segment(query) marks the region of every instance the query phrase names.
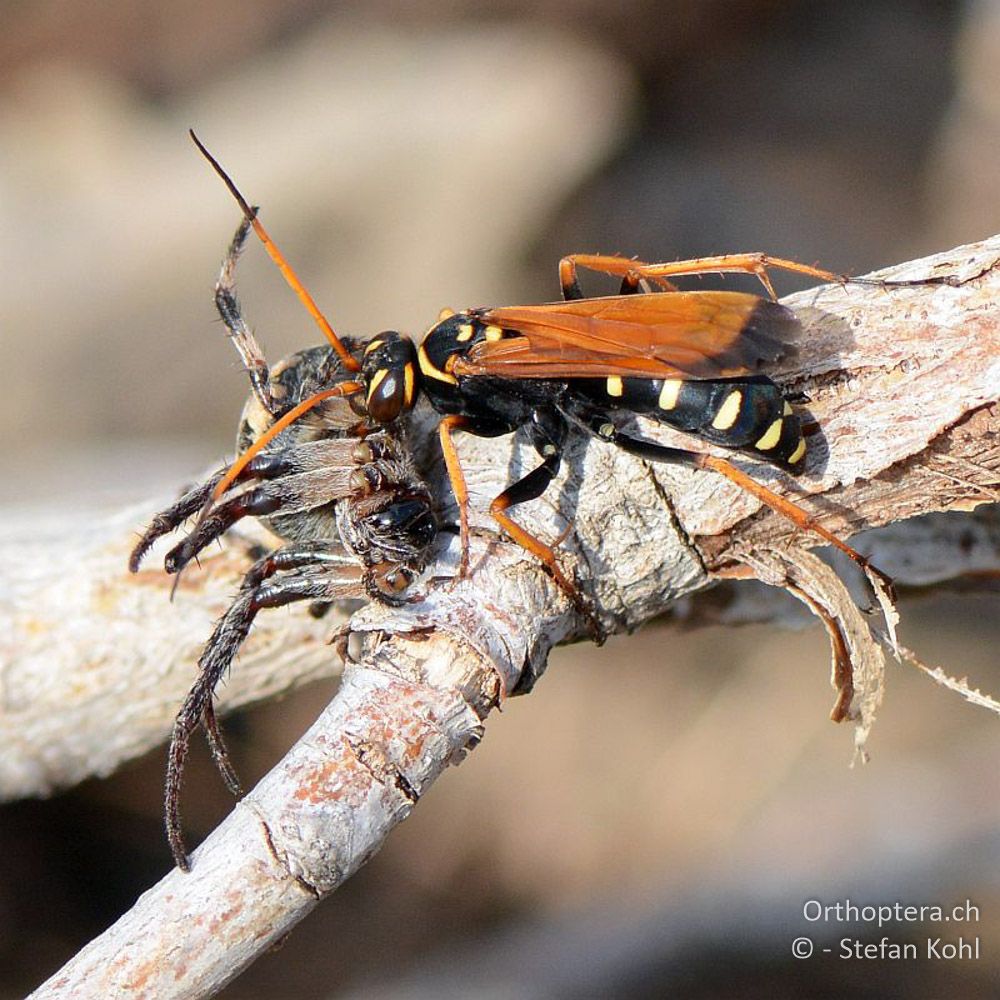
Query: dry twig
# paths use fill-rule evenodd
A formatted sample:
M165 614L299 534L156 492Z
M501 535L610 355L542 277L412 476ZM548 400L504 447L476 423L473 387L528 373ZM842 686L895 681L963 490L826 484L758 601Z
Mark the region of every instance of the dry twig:
M350 623L366 639L364 656L346 668L339 694L311 729L194 855L191 875L172 872L34 995L200 997L219 989L367 860L443 769L479 742L486 716L507 693L527 687L542 671L551 646L581 633L562 594L533 560L489 531L475 537L471 578L455 586L427 585L425 602L399 610L367 606ZM970 511L997 498L1000 430L1000 237L888 271L885 277L937 277L941 283L906 288L824 287L786 299L804 320L803 352L783 378L810 397L809 409L823 429L806 477L795 483L755 464L755 475L796 498L841 537L936 511ZM2 632L5 651L0 782L6 795L32 794L106 770L164 737L209 623L235 585L243 549L233 542L200 573L190 573L174 607L165 602L170 582L151 571L135 582L123 570L136 512L67 535L62 525L40 539L9 525L2 552L14 579L0 599L11 621ZM799 550L816 543L714 475L649 465L607 446L581 443L569 450L566 473L548 495L518 515L543 537L556 538L574 520L561 552L593 595L603 621L614 630L628 630L721 578L757 575L790 589L839 628L847 648L871 642L856 620L845 626L843 593L819 563ZM995 575L1000 567L997 519L977 513L950 543L951 522L915 522L869 536L862 545L903 579L926 583L930 575L913 548L933 551L937 580L971 570ZM328 670L332 654L317 645L325 626L294 616L265 616L227 694L260 698L308 663ZM468 439L460 444L477 510L534 458L517 442ZM865 730L880 694L877 678L863 683L851 707ZM454 540L432 571L445 575L455 556ZM910 533L902 559L892 531Z

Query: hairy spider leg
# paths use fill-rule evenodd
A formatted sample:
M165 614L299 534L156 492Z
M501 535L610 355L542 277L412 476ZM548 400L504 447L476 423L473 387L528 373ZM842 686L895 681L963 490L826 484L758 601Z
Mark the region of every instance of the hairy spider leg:
M215 487L211 496L211 502L216 501L239 476L257 454L280 433L319 403L331 398L348 396L363 391L364 387L359 381L344 381L333 387L316 393L299 403L277 420L240 455Z
M172 505L156 515L138 541L130 554L128 566L130 572L137 573L143 559L153 545L159 538L175 529L188 518L199 512L210 498L216 485L222 478L224 471L220 471L207 481L191 489Z
M206 736L214 763L219 771L228 790L237 798L241 797L243 793L239 779L234 767L222 734L215 711L213 702L210 698L205 707L202 718L202 726Z
M233 525L246 516L264 517L281 510L281 498L276 495L272 484L265 483L239 493L211 506L205 517L199 517L190 533L170 549L164 557L164 569L169 574L177 574L198 554L213 541L219 538Z
M358 569L356 561L336 548L332 542L306 546L290 546L277 550L255 563L247 573L235 601L217 623L199 661L199 675L177 715L170 740L165 791L165 823L168 840L177 866L187 872L190 867L183 840L179 803L182 777L192 735L201 723L205 726L214 759L231 791L240 786L219 732L212 702L215 689L247 635L257 613L264 608L280 607L299 600L331 600L357 592L358 580L353 576L343 580L302 575L293 575L268 583L276 572L298 570L317 564L343 566L353 571Z
M247 372L254 395L267 412L276 417L280 413L281 405L273 396L269 379L269 368L262 349L243 319L236 293L235 270L244 247L251 227L251 220L244 217L235 233L223 262L215 288L215 305Z
M192 540L198 537L213 505L239 476L259 452L282 431L319 403L327 399L346 396L362 391L363 387L360 382L348 381L317 393L295 406L273 424L241 455L218 481L200 511L191 534L174 553L180 567L189 561L194 550ZM178 570L171 589L171 600L175 595L182 573Z

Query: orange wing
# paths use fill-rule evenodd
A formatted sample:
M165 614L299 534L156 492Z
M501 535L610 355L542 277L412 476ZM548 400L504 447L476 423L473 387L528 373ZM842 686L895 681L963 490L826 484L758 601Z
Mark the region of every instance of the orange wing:
M795 352L792 342L799 332L799 323L789 308L748 293L697 291L640 294L577 300L532 306L503 307L476 313L482 321L517 333L498 340L480 342L454 361L454 375L489 375L512 378L546 378L603 377L611 375L662 378L679 377L708 379L746 375Z

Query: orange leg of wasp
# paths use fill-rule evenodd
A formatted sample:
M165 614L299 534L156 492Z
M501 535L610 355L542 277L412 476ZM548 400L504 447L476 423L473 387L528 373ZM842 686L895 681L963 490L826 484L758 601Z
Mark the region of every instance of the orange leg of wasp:
M778 298L768 275L768 268L775 268L816 278L824 281L841 283L848 279L843 276L809 265L760 253L741 253L705 257L666 263L649 263L611 255L596 255L576 254L565 257L560 261L560 280L564 290L576 283L576 268L581 267L618 277L635 276L662 287L669 286L668 277L705 273L744 273L756 276L773 300Z
M603 630L577 588L562 572L553 549L534 536L512 519L506 512L509 507L537 496L550 481L558 464L550 457L543 465L495 498L490 505L490 514L515 542L538 559L570 600L577 611L586 621L596 643L601 644L605 638ZM468 513L468 492L459 457L452 438L453 432L468 426L469 421L460 415L450 415L443 418L439 427L439 435L450 480L459 506L460 520L461 555L459 578L468 572L468 540L469 536Z
M564 299L569 300L580 299L585 297L579 284L577 268L581 267L622 278L623 282L623 291L637 289L641 280L646 277L645 269L654 266L634 259L608 255L596 255L574 254L561 258L559 265L559 280ZM648 279L662 291L675 290L675 286L665 279L650 277Z
M773 492L723 459L699 453L693 460L696 467L710 469L723 475L742 489L752 495L800 528L818 535L850 558L864 570L879 578L891 594L892 590L892 579L876 567L864 556L827 529L814 518L797 505Z
M468 419L460 415L453 414L444 416L438 427L439 438L446 467L454 495L458 505L460 522L460 560L458 574L459 578L466 576L469 568L469 527L468 508L469 496L466 482L459 457L453 439L453 433L467 426Z
M587 622L597 642L603 641L603 637L594 617L574 583L565 576L559 565L554 550L517 523L506 513L506 509L514 503L504 493L491 502L489 511L496 521L515 542L538 559L570 600L577 611Z
M490 513L515 541L542 561L558 584L579 605L580 600L576 589L560 570L553 551L511 519L505 512L509 507L540 494L531 476L538 478L541 490L551 480L553 472L544 465L526 480L519 481L491 502ZM444 417L439 425L439 436L451 485L459 507L461 550L459 577L467 573L469 560L468 551L469 530L468 515L469 495L459 456L453 440L453 432L470 426L468 419L460 415L449 415ZM531 485L524 488L530 480Z
M607 636L600 623L575 584L565 575L560 567L554 550L513 520L506 512L509 507L521 501L515 493L519 484L515 483L513 487L494 499L489 509L494 519L515 542L538 559L572 604L577 613L585 622L594 642L601 646Z
M226 185L289 286L294 291L341 359L345 369L350 372L360 372L360 364L350 353L336 334L310 294L257 218L257 209L250 206L229 176L198 138L192 129L189 134L197 147Z
M635 437L617 430L599 413L576 418L577 422L598 438L616 444L624 450L647 460L681 464L696 468L712 470L719 473L803 530L809 531L819 536L849 557L865 571L879 579L891 596L892 592L892 580L865 557L844 542L796 504L776 494L725 460L711 455L670 447Z

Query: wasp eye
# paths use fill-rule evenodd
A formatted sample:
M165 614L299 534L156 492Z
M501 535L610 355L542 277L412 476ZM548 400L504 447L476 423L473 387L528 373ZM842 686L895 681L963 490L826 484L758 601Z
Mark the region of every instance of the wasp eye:
M403 385L398 373L388 368L382 368L377 371L369 384L366 402L369 415L376 423L389 423L396 419L402 411L403 403Z
M375 423L389 424L414 405L416 386L415 349L412 342L393 331L385 331L372 340L365 350L362 359L363 378L367 387L366 404L369 416Z

